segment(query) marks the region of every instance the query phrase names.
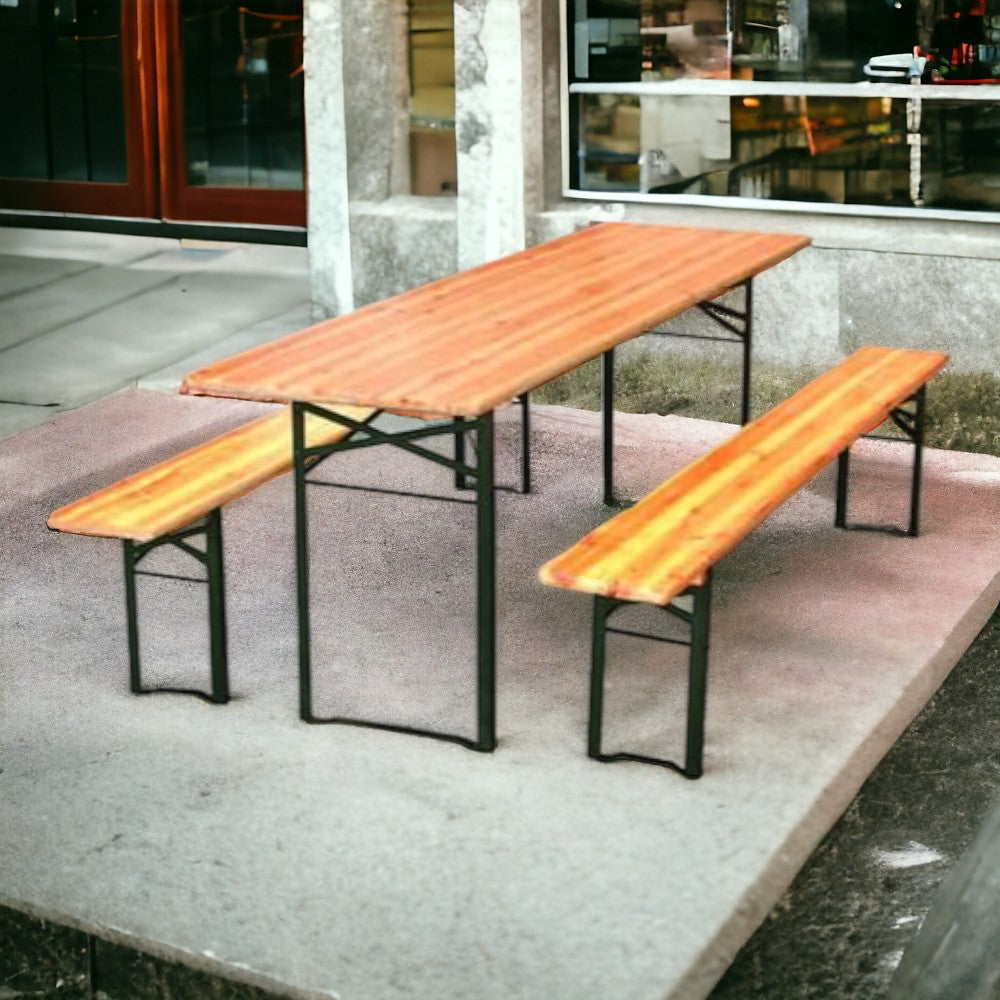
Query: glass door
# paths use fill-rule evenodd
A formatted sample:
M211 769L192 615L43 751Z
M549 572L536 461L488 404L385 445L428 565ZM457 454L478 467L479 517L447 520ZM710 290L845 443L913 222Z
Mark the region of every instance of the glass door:
M0 150L0 208L107 216L294 226L305 225L302 0L105 0L0 0L0 83L6 104Z
M143 147L144 89L138 53L142 48L141 5L126 0L6 0L0 4L0 91L4 96L3 136L0 140L0 206L7 208L148 217L155 211L154 179Z
M167 218L305 226L304 88L303 59L303 0L252 0L247 4L223 0L167 0L158 6L157 32L163 213Z

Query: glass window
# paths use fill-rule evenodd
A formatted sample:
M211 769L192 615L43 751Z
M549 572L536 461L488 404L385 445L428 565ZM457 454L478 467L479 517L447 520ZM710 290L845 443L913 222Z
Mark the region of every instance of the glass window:
M302 0L259 0L251 7L208 0L182 0L181 13L184 77L183 105L187 184L192 185L302 190L304 184L303 51Z
M457 191L457 165L455 131L455 75L454 12L452 0L409 0L410 110L410 142L411 192L420 195L455 195Z
M570 189L660 195L697 195L840 204L997 211L1000 182L1000 0L567 0L567 73L570 84Z
M0 176L49 180L124 183L127 178L122 72L121 0L81 0L73 4L60 4L52 0L37 0L23 4L0 4L0 87L5 96L4 141L0 142Z

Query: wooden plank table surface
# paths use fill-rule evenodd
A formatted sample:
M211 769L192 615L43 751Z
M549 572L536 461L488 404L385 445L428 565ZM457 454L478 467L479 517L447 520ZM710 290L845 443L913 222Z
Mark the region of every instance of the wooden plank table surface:
M478 417L748 279L809 245L809 238L796 235L605 222L412 290L201 368L185 377L185 393L336 405L351 404L430 415Z

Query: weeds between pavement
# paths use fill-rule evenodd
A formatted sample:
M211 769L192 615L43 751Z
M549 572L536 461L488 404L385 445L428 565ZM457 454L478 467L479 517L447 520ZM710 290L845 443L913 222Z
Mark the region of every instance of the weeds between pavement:
M673 414L732 423L739 422L739 367L718 362L646 351L617 361L615 375L615 408L623 412ZM1000 379L984 374L953 373L946 371L934 378L928 388L925 440L927 447L1000 455ZM592 410L600 408L600 360L587 364L549 383L532 394L533 401ZM753 367L752 414L759 415L783 400L818 374L819 370L795 369L757 362Z

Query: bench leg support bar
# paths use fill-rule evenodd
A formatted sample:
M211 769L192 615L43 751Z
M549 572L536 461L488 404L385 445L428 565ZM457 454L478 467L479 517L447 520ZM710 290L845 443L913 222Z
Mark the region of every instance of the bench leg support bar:
M522 422L521 457L522 487L520 491L524 494L531 494L530 447L530 404L529 393L525 392L519 398Z
M526 495L531 493L530 442L530 408L529 393L525 392L516 399L521 415L521 448L520 452L521 480L520 492ZM466 465L466 451L465 430L457 429L454 436L455 488L459 490L467 490L471 488L466 473L462 470ZM459 429L465 423L462 418L457 417L452 421ZM501 487L513 491L513 488Z
M160 693L176 693L191 694L217 704L226 704L230 699L228 675L227 632L225 609L221 510L216 508L207 515L203 525L193 528L189 527L150 542L138 543L124 539L124 562L130 689L135 694ZM136 575L150 575L208 584L209 631L211 676L211 694L193 689L173 687L144 688L141 681ZM164 573L145 573L135 567L148 552L165 544L173 544L205 565L207 576L203 579ZM205 535L205 548L203 552L188 543L185 539L198 534Z
M703 584L688 591L693 595L693 607L691 613L672 607L666 609L690 624L691 642L680 643L690 646L685 761L683 766L669 760L625 752L606 754L602 753L603 700L606 659L607 618L625 602L601 596L595 596L592 630L592 665L590 687L588 732L588 757L605 762L627 760L666 767L694 780L702 775L711 607L711 575L709 571ZM636 632L622 633L661 641L678 642Z
M835 527L842 528L883 531L915 537L919 536L921 495L922 459L926 413L926 386L921 386L907 402L914 403L914 409L910 411L902 407L892 410L890 416L894 423L904 432L914 445L909 522L908 529L904 532L899 529L874 525L847 525L847 512L849 471L849 449L845 449L838 456L835 510Z

